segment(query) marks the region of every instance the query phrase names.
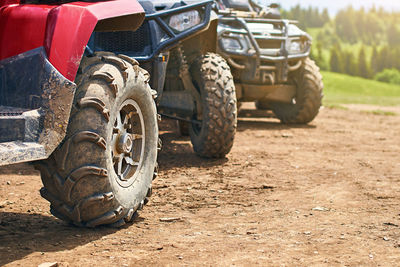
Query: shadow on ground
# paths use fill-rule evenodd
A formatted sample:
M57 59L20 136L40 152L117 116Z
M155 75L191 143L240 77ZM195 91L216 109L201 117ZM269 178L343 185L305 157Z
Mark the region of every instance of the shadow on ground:
M39 214L18 213L10 212L0 212L0 266L13 262L35 252L43 253L69 250L74 248L91 242L113 233L119 229L104 227L99 227L95 229L88 229L75 227L65 223L53 217Z
M238 126L237 131L254 130L287 130L296 128L313 129L317 126L306 124L283 124L276 118L274 114L270 111L251 109L241 109L238 115Z
M240 118L238 118L238 124L237 131L241 132L247 130L268 130L272 131L281 130L300 129L298 128L305 129L315 129L316 127L315 125L303 124L283 124L278 121L253 120L255 119L252 118L246 119Z
M170 119L164 119L160 124L160 137L163 143L163 146L158 158L161 170L168 170L173 168L188 167L211 167L221 165L229 160L228 158L216 159L208 159L197 156L192 147L190 137L186 136L182 136L178 134L177 126L175 121ZM239 132L247 130L269 130L273 131L280 130L288 130L296 128L313 129L317 127L314 125L293 124L287 125L283 124L277 119L269 119L274 117L273 116L272 112L249 109L250 110L241 110L239 115L237 131Z
M11 165L3 166L0 167L0 175L18 174L19 175L39 175L39 172L32 167L34 166L28 163L18 163L20 164L15 164Z
M228 158L216 159L209 159L200 157L194 152L190 141L190 137L186 137L180 136L176 132L168 131L159 135L163 143L163 146L158 158L161 170L166 170L174 168L187 167L211 167L215 166L220 165L228 161Z

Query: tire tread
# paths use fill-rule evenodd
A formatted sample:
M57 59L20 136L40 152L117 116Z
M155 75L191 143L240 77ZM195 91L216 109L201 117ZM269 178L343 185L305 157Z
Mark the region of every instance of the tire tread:
M106 141L101 132L95 129L73 132L69 126L78 128L85 123L79 120L79 114L84 114L90 110L97 112L99 119L107 123L110 118L108 103L115 98L119 90L125 86L130 75L135 75L136 79L140 75L144 81L148 84L148 73L140 68L135 60L125 56L106 52L100 52L89 58L84 59L81 64L77 79L78 87L75 99L75 108L72 112L65 140L49 158L36 164L36 168L40 171L44 187L40 190L40 194L51 203L51 213L60 219L74 224L78 226L91 227L102 225L120 226L134 219L140 206L132 208L124 208L115 201L114 194L108 189L95 184L101 184L108 175L102 160L99 160L99 164L90 164L71 169L66 163L74 160L75 155L70 152L70 148L77 145L93 150L93 158L101 158L96 151L106 149ZM91 89L89 85L91 82L97 84L97 91L100 86L103 93L99 96L86 96ZM76 186L82 179L91 186L85 188L86 192L81 188L77 190ZM83 213L88 209L98 209L90 213L98 215L90 218L84 218ZM145 197L147 204L151 189L151 184ZM112 71L102 70L106 64ZM95 91L89 95L96 95ZM154 178L157 170L154 170Z

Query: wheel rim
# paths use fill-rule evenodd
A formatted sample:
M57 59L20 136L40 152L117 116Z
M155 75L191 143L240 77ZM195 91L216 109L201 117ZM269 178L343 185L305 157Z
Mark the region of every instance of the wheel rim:
M117 182L122 186L126 187L132 184L136 179L137 175L142 167L145 141L145 132L143 115L139 106L133 99L127 99L120 105L114 122L111 145L112 144L111 156L116 177Z

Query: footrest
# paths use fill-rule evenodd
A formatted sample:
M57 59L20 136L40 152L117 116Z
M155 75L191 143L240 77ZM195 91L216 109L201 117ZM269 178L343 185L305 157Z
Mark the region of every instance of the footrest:
M41 117L38 110L30 110L19 108L3 106L0 106L0 142L9 142L13 141L30 142L36 142L38 139L40 131L41 131L40 120Z
M17 141L13 142L8 142L0 143L0 166L23 162L39 160L46 158L46 154L44 146L36 143L28 142L20 142Z
M0 117L7 116L17 116L22 115L25 111L29 110L27 109L17 107L13 107L5 106L0 105Z

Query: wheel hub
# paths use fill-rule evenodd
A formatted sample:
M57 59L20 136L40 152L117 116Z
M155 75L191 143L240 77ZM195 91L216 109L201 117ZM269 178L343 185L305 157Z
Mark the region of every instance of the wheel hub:
M111 155L115 173L117 178L117 182L122 186L129 186L135 180L136 174L142 165L145 140L144 122L141 110L137 103L133 99L128 99L122 103L118 112L117 112L114 124L112 136L112 146Z
M116 149L120 153L130 153L132 149L133 145L133 142L132 135L128 133L126 133L124 134L119 136Z

